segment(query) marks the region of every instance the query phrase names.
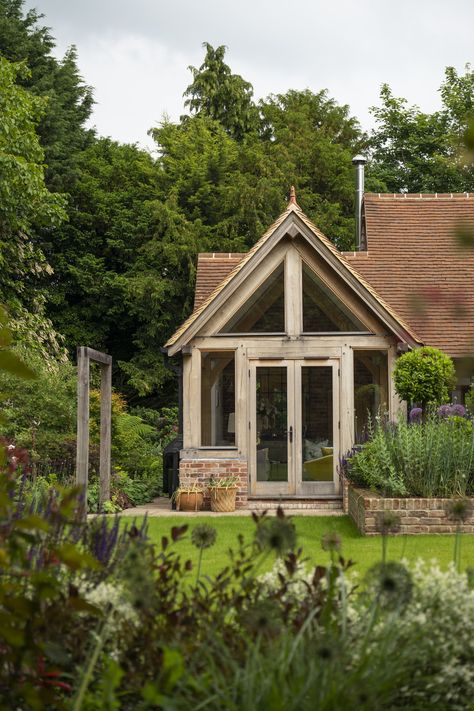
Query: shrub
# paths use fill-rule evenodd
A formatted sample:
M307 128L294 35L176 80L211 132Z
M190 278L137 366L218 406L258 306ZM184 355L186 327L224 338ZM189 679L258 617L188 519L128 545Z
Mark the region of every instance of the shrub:
M474 385L471 385L470 389L469 390L466 394L465 399L466 406L471 414L472 415L474 415Z
M63 444L68 437L75 436L76 400L76 372L71 363L67 362L45 364L36 354L28 353L28 363L39 376L34 380L21 379L12 374L0 371L0 392L7 394L2 403L2 411L4 418L1 424L1 433L16 442L19 446L27 448L33 465L42 461L55 461L62 458L64 454Z
M455 371L453 361L441 351L432 347L422 347L406 353L399 357L394 367L394 382L396 391L401 398L409 403L418 403L424 406L444 403L449 400L449 392L455 384Z
M347 476L356 483L389 496L454 497L474 494L474 431L472 421L458 416L444 417L432 412L423 423L416 420L409 424L401 417L397 424L377 421L368 442L348 458L346 466Z

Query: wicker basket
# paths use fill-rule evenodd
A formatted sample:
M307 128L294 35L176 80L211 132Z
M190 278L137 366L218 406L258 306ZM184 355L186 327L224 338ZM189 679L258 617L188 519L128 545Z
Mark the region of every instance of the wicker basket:
M230 512L235 511L237 487L212 487L210 491L211 510L215 512Z
M177 498L177 506L178 510L183 511L197 511L202 509L203 499L203 492L180 492Z

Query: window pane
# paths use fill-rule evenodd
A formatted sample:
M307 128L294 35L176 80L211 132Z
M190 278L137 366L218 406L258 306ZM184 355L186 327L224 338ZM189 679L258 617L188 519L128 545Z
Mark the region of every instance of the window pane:
M287 404L287 368L282 366L256 368L256 410L257 432L257 481L288 481L288 444L287 429L288 425Z
M201 446L235 446L235 362L234 351L230 352L201 352Z
M332 368L327 366L303 366L302 371L302 429L303 437L302 441L303 481L333 481L334 461L333 422L333 397Z
M343 332L366 331L368 330L333 293L323 283L312 270L303 263L303 331L307 333L328 332Z
M245 304L231 319L221 331L225 333L267 333L271 332L280 333L285 333L284 298L284 267L282 263L271 275L268 280L258 288Z
M376 416L385 414L388 410L388 355L386 351L376 350L354 350L354 397L355 419L355 439L356 443L364 442L367 437L367 426L370 418L373 422Z

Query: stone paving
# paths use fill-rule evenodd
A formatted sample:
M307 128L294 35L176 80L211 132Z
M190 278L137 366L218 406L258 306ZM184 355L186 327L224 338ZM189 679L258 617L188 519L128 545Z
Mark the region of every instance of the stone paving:
M244 508L238 509L234 512L222 513L218 513L207 510L187 512L172 510L171 507L170 499L166 497L158 497L148 504L127 509L120 512L119 516L135 517L142 516L155 517L159 516L164 517L176 516L181 517L211 517L234 516L249 516L256 509ZM291 508L287 508L283 505L284 512L292 516L296 515L311 516L340 516L345 514L342 510L310 508L299 509ZM276 509L268 509L268 515L276 515Z

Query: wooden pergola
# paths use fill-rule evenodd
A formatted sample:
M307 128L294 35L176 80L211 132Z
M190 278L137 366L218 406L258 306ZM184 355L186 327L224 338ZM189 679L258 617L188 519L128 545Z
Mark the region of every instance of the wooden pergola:
M76 484L82 488L83 496L82 515L85 516L87 512L87 497L89 458L89 425L90 365L91 361L99 363L101 367L100 434L100 492L99 497L100 507L110 499L111 445L111 408L112 386L112 356L87 347L78 347L77 354L78 381L77 386L77 444L76 467Z

